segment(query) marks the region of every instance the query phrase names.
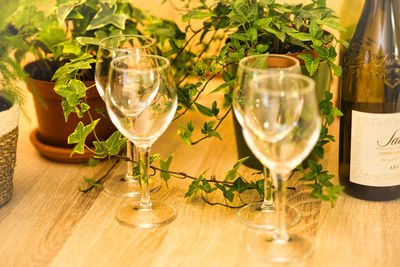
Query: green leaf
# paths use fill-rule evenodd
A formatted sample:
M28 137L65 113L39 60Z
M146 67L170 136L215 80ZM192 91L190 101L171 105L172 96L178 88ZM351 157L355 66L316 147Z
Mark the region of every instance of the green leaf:
M77 6L82 4L86 2L86 0L70 0L68 1L61 1L64 3L60 4L58 0L57 14L57 17L60 24L62 24L67 17L73 9Z
M312 160L309 160L307 161L310 168L313 172L318 173L322 170L322 165L319 164Z
M229 86L229 85L228 83L224 83L220 85L211 92L210 93L210 94L218 92L225 88Z
M343 114L339 109L335 107L335 108L332 109L332 113L336 116L343 116Z
M329 54L329 50L327 48L319 46L313 45L310 46L317 51L318 56L324 59L326 59L330 57ZM334 58L336 56L335 54Z
M350 47L349 46L349 43L348 42L344 40L336 39L337 42L342 45L346 48Z
M260 6L264 6L264 7L269 5L273 3L274 3L275 0L260 0L259 4Z
M317 70L319 65L319 61L318 58L314 59L311 54L301 54L297 56L304 60L306 68L310 75L311 76L315 75L314 74Z
M127 138L122 136L120 132L119 131L115 131L106 141L100 141L100 144L97 140L92 143L94 144L96 149L95 153L95 157L99 157L100 158L104 157L104 150L106 151L107 155L117 155L120 151L126 144Z
M341 66L337 66L337 65L331 62L329 62L329 64L333 70L334 75L338 76L339 78L342 74L342 70Z
M150 155L149 160L149 165L152 165L156 159L161 155L159 154L152 154L154 155Z
M74 153L83 154L84 154L84 150L85 142L86 137L92 132L99 121L101 119L97 119L86 126L80 121L77 126L75 130L68 138L68 144L74 144L76 143L78 145L75 145L70 154L71 157Z
M106 157L108 156L108 152L99 142L95 141L94 140L93 144L95 148L95 150L94 157L97 158L101 159Z
M84 180L85 182L94 186L98 188L101 188L102 187L101 184L100 184L96 182L91 179L88 178L84 176Z
M69 81L67 85L58 87L59 88L55 88L56 93L58 94L67 100L68 104L73 107L74 106L79 104L81 98L85 96L86 96L86 92L87 88L86 87L82 81L75 79L73 79Z
M323 159L324 155L324 150L322 146L315 146L313 150L314 153L321 159Z
M286 34L278 30L276 30L272 28L268 27L269 28L265 28L266 31L271 33L275 35L281 42L285 42L286 36Z
M219 53L219 57L221 57L221 58L225 56L229 50L230 46L230 43L229 43L225 45L221 48L221 49Z
M206 65L201 61L199 61L195 64L194 69L196 72L198 76L202 76L205 72L206 68Z
M96 167L100 161L101 160L97 160L93 158L90 158L87 164L88 167Z
M189 122L187 124L187 129L192 132L194 131L194 127L192 122L190 119Z
M161 170L163 170L160 173L160 178L164 180L168 189L168 185L167 183L168 181L171 177L171 175L164 171L168 171L173 158L173 155L171 155L165 160L164 160L161 158L159 158L159 165Z
M260 53L264 53L269 49L269 45L259 44L258 44L256 48L257 52Z
M172 39L176 41L179 40L184 40L186 36L179 28L176 24L175 22L169 20L162 19L156 21L158 22L147 24L145 30L153 35L158 42L163 43L167 40Z
M45 30L41 31L36 35L36 39L44 43L47 47L51 49L55 46L65 41L66 41L66 33L63 29L59 28L48 28Z
M224 94L225 106L231 106L232 104L232 95L230 94Z
M328 52L328 58L333 62L337 55L335 48L336 47L330 46Z
M75 106L70 106L68 102L65 98L62 98L61 105L62 106L65 120L65 122L67 122L70 114L73 112L78 112L77 107Z
M204 176L203 176L205 172L203 172L198 179L194 180L189 186L188 190L185 195L185 198L193 195L197 195L198 190L201 189L200 183L204 178Z
M328 18L322 19L322 24L323 24L333 29L341 31L347 31L346 28L345 28L338 22L336 18L333 18L332 17Z
M262 18L257 20L254 22L254 26L258 27L259 29L263 29L269 27L269 26L273 19L272 17L265 17L267 18Z
M90 69L92 68L90 64L95 63L96 61L91 54L84 54L83 55L77 58L72 60L61 67L56 71L51 80L55 80L61 78L61 79L66 76L77 72L80 70L85 69Z
M70 54L78 55L77 56L81 54L81 48L82 46L78 41L74 40L71 40L64 42L58 45L63 47L63 53L67 54L71 53Z
M251 28L246 31L247 39L253 42L256 41L258 36L257 31L255 28Z
M232 202L234 198L234 194L232 190L227 190L225 186L220 184L215 184L215 186L223 192L223 196L231 202Z
M224 192L223 191L223 196L229 200L231 203L234 199L234 192L233 194L232 190L228 190Z
M203 128L201 129L201 133L207 136L214 136L221 140L223 140L222 139L219 133L213 128L216 122L215 119L214 121L206 122L203 124Z
M309 30L309 32L314 39L319 39L323 34L323 32L320 27L315 21L316 20L312 20L310 23Z
M223 78L224 81L227 82L228 82L235 79L235 77L236 76L232 75L226 71L224 70L222 74Z
M272 4L269 6L272 8L278 9L276 10L280 11L284 13L291 12L291 10L287 8L280 4L276 3Z
M80 102L81 110L83 113L87 112L90 108L90 106L84 102L82 102L81 104Z
M212 16L216 16L212 13L208 13L195 10L193 10L182 16L182 21L185 22L189 21L191 19L204 19L208 18Z
M287 34L294 38L302 41L308 41L312 40L312 36L308 33L299 32L295 33L289 33Z
M213 136L219 139L220 140L222 140L222 138L218 132L214 129L213 129L207 133L211 136Z
M99 45L100 40L97 38L92 37L88 37L80 36L75 38L80 44L85 45L91 45L89 44L95 45Z
M178 130L178 132L177 130L178 134L187 145L191 146L192 142L191 143L192 132L194 131L194 127L191 120L187 123L187 126L181 125L183 124L178 124L178 127L182 129L184 131Z
M264 196L264 179L259 179L261 180L257 180L256 183L255 182L257 192L262 196Z
M115 26L120 29L124 30L125 28L125 23L128 17L124 14L116 14L117 6L116 4L109 6L109 4L105 2L101 2L100 5L100 9L90 22L86 30L92 30L102 28L107 25L111 24Z
M217 187L212 188L209 182L205 180L202 180L201 185L201 190L202 190L206 193L208 194L213 192L218 189L217 188Z
M213 117L214 115L213 110L209 108L195 102L196 103L194 103L199 112L204 115L208 117Z
M235 181L234 179L232 190L238 192L238 193L242 193L246 191L247 190L252 189L256 189L256 188L255 184L251 183L248 184L243 181L241 177L238 177Z
M248 157L238 160L234 165L233 168L226 172L224 179L224 181L230 181L235 179L237 174L237 171L239 167Z
M212 105L212 111L214 115L214 116L218 116L219 112L219 108L217 106L217 101L214 101Z
M316 174L312 172L308 172L308 173L304 175L304 176L300 178L300 180L307 181L313 181L315 178Z
M249 40L250 39L247 33L233 33L228 35L230 39L235 39L245 42Z

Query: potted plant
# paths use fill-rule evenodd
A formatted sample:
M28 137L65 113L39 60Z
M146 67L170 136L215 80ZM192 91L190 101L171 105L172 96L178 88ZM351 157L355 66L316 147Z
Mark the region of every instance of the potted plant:
M124 5L125 9L118 6L119 2L107 4L109 9L124 12L130 16L134 13L140 22L135 25L135 29L152 36L157 40L159 52L170 58L178 88L179 104L177 118L185 115L190 110L196 110L207 118L200 129L201 135L199 139L193 140L193 134L198 126L189 121L184 125L180 125L179 135L185 143L192 146L211 137L222 138L217 129L231 112L232 90L235 78L234 72L229 72L229 67L235 65L242 58L247 55L270 52L298 52L304 50L315 50L314 55L306 54L297 56L305 61L305 69L312 77L320 66L331 67L336 75L340 75L341 68L334 64L336 53L334 47L326 45L333 40L339 42L332 34L323 34L322 25L341 29L334 16L333 11L326 7L324 0L314 0L306 5L281 5L272 0L248 1L239 0L227 1L221 0L209 6L203 1L198 8L190 9L182 18L187 25L182 32L174 21L147 16L129 4ZM209 193L220 190L226 199L232 203L235 195L254 188L260 195L264 194L261 180L254 181L245 179L237 174L238 167L246 159L241 159L228 171L223 179L207 178L204 173L200 177L168 170L172 159L172 155L165 160L159 158L159 166L152 166L166 182L171 178L171 174L193 179L186 196L190 196L200 192ZM342 188L331 183L332 176L315 160L309 160L298 168L303 174L303 178L313 190L312 196L327 200L334 201ZM315 155L322 160L324 152L323 146L334 139L328 132L328 127L340 112L331 102L332 94L325 89L320 105L324 118L324 123L319 142L314 150ZM60 92L63 96L64 112L66 116L71 112L86 112L84 89L76 93L71 86L66 91ZM96 159L119 155L121 134L116 132L107 141L98 140L93 143L96 148L94 155ZM80 124L68 139L75 144L73 152L84 153L85 143L87 134L96 130L95 126L98 121L92 120L89 125ZM200 103L199 98L204 92L223 93L223 103L214 101L210 107ZM67 80L61 79L62 75L54 75L65 84L70 83L71 75L66 71L73 61L57 71L67 75ZM223 82L215 88L208 88L211 80L222 75ZM105 176L88 178L89 187L97 185ZM91 37L75 39L92 44L97 40L99 33ZM194 19L202 19L202 26L197 29L190 22ZM75 17L73 10L81 5L71 6L70 12L67 16ZM91 160L89 166L95 166L98 160ZM72 73L76 73L80 68L75 66ZM67 98L71 98L79 101L68 101ZM294 46L297 50L291 50Z
M237 63L242 57L265 53L276 54L284 54L297 58L300 62L303 74L313 77L316 82L316 91L319 101L325 99L325 91L329 91L331 83L331 68L336 76L341 76L341 68L335 65L336 52L333 45L341 41L327 31L322 28L326 27L336 30L343 30L342 26L337 22L332 10L326 7L325 1L314 1L307 5L300 4L292 5L281 5L273 1L245 2L247 1L233 1L231 2L221 3L216 7L207 12L213 15L208 20L220 23L228 18L230 19L226 27L234 29L229 35L224 48L229 48L223 60L227 60L226 70L232 78L236 76ZM244 141L241 128L234 114L232 114L235 130L239 158L250 157L243 164L253 168L261 170L262 166L249 149ZM197 12L206 14L202 6ZM187 16L196 16L192 10ZM337 108L331 111L339 114ZM317 147L321 146L321 141ZM229 85L232 90L232 84ZM258 12L254 13L257 8Z
M185 125L181 125L181 137L187 144L192 145L196 144L200 141L211 137L221 138L217 130L230 111L234 83L236 76L235 67L240 59L246 56L266 53L285 54L294 56L300 59L303 66L303 73L313 77L317 83L317 92L320 102L320 108L323 115L323 123L320 138L311 155L298 169L303 173L301 178L312 190L311 196L333 201L343 188L334 185L329 181L334 177L324 170L318 161L324 157L324 145L335 140L328 132L328 126L333 123L335 116L340 116L341 112L333 106L330 90L331 72L340 77L342 69L334 63L336 58L335 46L340 43L346 44L324 29L344 30L331 10L326 5L326 0L313 0L306 4L280 4L273 0L250 1L234 0L232 1L220 1L211 5L203 4L187 12L182 18L190 23L186 30L193 36L200 36L200 43L194 44L205 48L198 54L192 53L192 60L186 60L189 69L201 77L194 82L185 82L187 79L178 79L182 96L181 100L182 108L178 116L184 115L191 107L196 109L207 118L201 129L202 137L196 140L191 140L196 127L190 121ZM233 198L233 192L242 192L249 188L264 193L258 182L247 182L238 175L234 166L233 170L228 171L225 177L226 184L214 187L202 186L200 178L193 182L189 195L199 192L209 193L216 188L222 191L225 197ZM219 104L215 101L211 106L203 106L197 101L202 93L206 91L211 92L206 88L210 80L218 77L220 73L225 81L217 87L212 89L211 93L224 92L224 103ZM190 54L190 48L183 52L178 46L176 56L172 62L179 62L179 57L184 57ZM203 23L201 29L192 29L190 20L201 19ZM211 57L203 56L210 47L220 47ZM227 107L224 115L219 114L223 107ZM239 159L250 155L246 154L239 155ZM191 47L183 43L182 48ZM241 145L244 140L238 140ZM241 130L236 131L241 135Z
M14 49L23 46L22 37L18 34L18 30L10 25L10 16L16 9L18 5L18 0L12 3L8 3L3 7L3 11L0 15L0 36L2 36L2 41L0 45L0 120L1 124L0 129L0 206L7 202L11 198L13 187L13 177L16 160L16 154L18 135L19 107L23 99L21 90L17 83L25 78L25 74L15 58Z
M38 119L38 129L33 131L31 135L31 140L35 147L46 157L57 161L68 162L80 162L87 161L92 154L91 145L96 138L103 140L107 139L116 129L105 114L105 106L95 87L94 82L93 68L95 60L93 56L97 49L96 43L106 36L121 33L137 33L136 27L137 21L127 14L133 15L136 11L123 1L117 0L113 5L105 1L95 0L97 1L57 1L54 9L48 16L42 11L37 10L35 1L20 7L18 11L13 18L13 24L20 28L25 37L25 42L29 49L19 50L19 54L33 53L37 59L23 67L29 75L28 87L34 95L35 108ZM92 134L85 135L88 149L84 149L82 154L72 154L74 145L67 142L68 136L74 132L76 125L80 122L85 125L102 118L96 126L96 137ZM64 115L63 108L68 107L68 101L76 101L62 94L69 90L74 91L84 97L87 105L79 105L70 109ZM26 16L30 17L30 24L21 27Z

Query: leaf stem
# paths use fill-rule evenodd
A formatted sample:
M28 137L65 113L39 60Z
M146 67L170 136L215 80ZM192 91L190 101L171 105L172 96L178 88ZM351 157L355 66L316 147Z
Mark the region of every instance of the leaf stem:
M116 161L115 159L115 161L103 176L102 176L97 180L93 181L98 184L100 182L106 178L115 167L120 161L120 160L118 157ZM85 189L82 189L78 187L78 189L80 192L84 192L85 193L89 191L94 188L94 185L92 185Z
M209 82L215 78L216 77L217 77L219 72L217 73L216 73L211 77L207 80L207 82L203 85L202 89L198 92L196 96L185 109L185 110L173 119L174 121L176 120L185 114L197 100L200 96L201 94L206 88Z
M220 126L224 119L225 119L232 109L232 107L231 105L227 112L223 115L224 116L220 118L218 123L215 127L214 130L217 130L219 126ZM196 145L197 144L203 140L211 137L211 135L207 135L203 137L198 139L198 140L191 142L192 145Z

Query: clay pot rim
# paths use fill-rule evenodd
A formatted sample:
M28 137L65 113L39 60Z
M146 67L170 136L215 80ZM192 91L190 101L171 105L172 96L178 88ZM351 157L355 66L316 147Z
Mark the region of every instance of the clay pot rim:
M43 98L46 99L52 99L61 100L61 96L54 92L54 89L55 81L50 81L37 79L32 77L29 75L26 82L28 86L27 86L29 91L36 96L38 95ZM100 97L96 88L92 91L93 87L89 88L86 92L86 97L89 99L97 98ZM93 76L93 80L86 81L82 81L86 87L89 87L95 84L95 81ZM28 65L29 66L36 64L41 60L36 60L28 63L24 65L24 66L25 71ZM52 91L39 90L43 88L43 87L47 88L52 87ZM38 85L39 83L42 87L40 88L36 88L40 86L35 86L34 84ZM39 91L43 91L40 94Z
M46 99L57 100L61 101L62 97L55 92L54 89L55 82L51 82L40 80L35 79L31 77L28 77L27 86L28 90L36 97L38 95L42 98ZM89 99L101 98L99 94L98 93L96 86L93 86L86 91L86 98ZM94 80L90 81L87 81L83 82L87 88L88 87L91 86L95 84ZM52 89L46 90L46 88L50 88Z
M92 157L93 153L86 148L84 154L74 154L71 158L70 155L72 148L54 146L47 144L40 140L40 135L37 128L30 133L30 140L33 145L41 155L48 159L59 162L66 163L83 163L88 161Z

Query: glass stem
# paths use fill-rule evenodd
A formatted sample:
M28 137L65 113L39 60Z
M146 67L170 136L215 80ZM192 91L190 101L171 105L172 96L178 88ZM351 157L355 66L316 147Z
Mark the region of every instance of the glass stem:
M274 208L275 207L272 195L272 185L271 187L269 181L268 177L269 175L269 171L264 165L263 169L264 181L264 198L263 203L261 208L264 210L270 210Z
M276 201L275 203L278 214L278 223L277 230L276 228L277 233L274 239L278 242L287 242L289 238L286 228L285 216L286 200L286 189L284 181L286 180L287 175L273 171L272 172L272 176L273 180L276 190Z
M143 207L148 208L152 205L150 200L149 183L148 169L149 167L149 160L150 146L139 146L141 147L137 147L139 154L139 163L141 167L141 174L139 179L141 187L141 197L140 206Z
M133 144L128 139L126 146L126 155L128 159L127 162L127 168L125 178L125 180L130 180L134 179L133 174L134 160L138 158L136 157L135 156L135 150L136 150Z

